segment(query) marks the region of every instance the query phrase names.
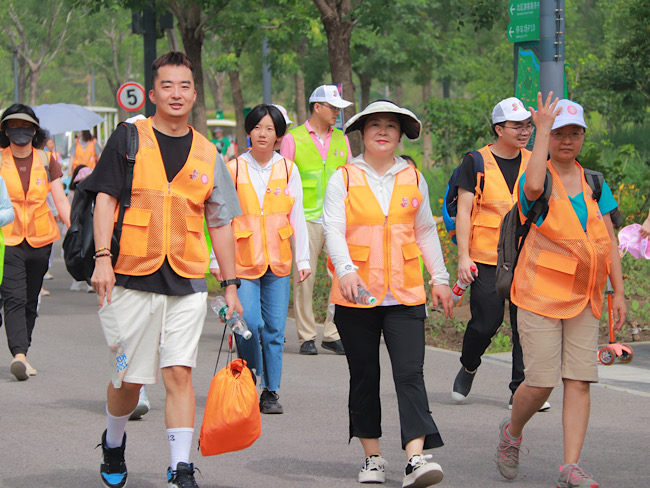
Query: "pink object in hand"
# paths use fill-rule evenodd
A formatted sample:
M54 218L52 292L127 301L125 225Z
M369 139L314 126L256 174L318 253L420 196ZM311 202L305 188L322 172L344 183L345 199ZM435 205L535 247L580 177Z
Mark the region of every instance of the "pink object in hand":
M638 259L641 258L650 259L650 250L649 239L641 236L640 232L641 228L641 224L632 224L622 228L618 235L619 245L619 251L624 255L627 251L634 257Z

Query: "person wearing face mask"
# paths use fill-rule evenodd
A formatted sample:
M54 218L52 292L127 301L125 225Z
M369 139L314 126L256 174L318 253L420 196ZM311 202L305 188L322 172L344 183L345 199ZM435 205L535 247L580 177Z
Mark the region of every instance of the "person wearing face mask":
M38 297L48 265L52 245L60 236L58 228L46 201L47 196L51 193L56 208L65 225L69 227L70 204L66 198L61 180L62 172L59 164L53 159L49 159L44 151L35 149L44 145L47 134L40 126L38 118L30 107L22 104L14 104L5 110L0 119L0 137L1 157L0 176L4 178L15 215L14 221L2 227L6 247L4 273L0 291L4 301L4 320L8 343L13 359L10 365L10 372L21 382L38 373L27 361L26 355L30 346L37 313Z

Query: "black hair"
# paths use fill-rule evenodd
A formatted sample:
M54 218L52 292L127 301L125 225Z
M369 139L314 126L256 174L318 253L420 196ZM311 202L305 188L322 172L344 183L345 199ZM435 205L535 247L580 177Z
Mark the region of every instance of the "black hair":
M195 75L193 63L184 53L176 51L171 51L157 58L152 64L152 83L154 83L158 76L158 71L161 67L168 66L184 66L191 70L193 80Z
M280 138L284 136L286 132L286 123L283 115L277 107L267 104L259 104L251 110L245 119L245 130L247 134L250 134L255 127L265 115L269 115L273 122L277 138Z
M28 115L38 122L40 121L36 116L32 108L27 105L16 103L6 109L0 118L1 120L10 115L20 113ZM35 134L32 140L32 146L37 147L43 147L48 137L48 132L39 127L36 127ZM4 120L0 129L0 147L5 148L10 145L10 141L7 135L4 126Z
M416 162L411 156L404 154L403 155L399 156L407 161L407 163L412 163L415 168L416 168L417 170L418 166Z
M498 134L496 130L496 126L504 127L504 123L502 122L498 122L500 123L496 123L492 124L491 128L494 135L498 140Z
M71 177L69 185L69 189L70 191L74 191L75 190L78 183L74 181L76 177L81 170L83 168L87 168L87 166L82 164L79 164L74 170Z
M310 104L309 102L309 107L310 113L311 115L314 111L314 107L316 103L321 103L319 102L311 102Z

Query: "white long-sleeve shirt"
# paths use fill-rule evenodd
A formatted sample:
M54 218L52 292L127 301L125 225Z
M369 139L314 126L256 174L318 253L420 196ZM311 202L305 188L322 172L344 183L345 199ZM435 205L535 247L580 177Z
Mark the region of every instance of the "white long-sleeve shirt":
M325 192L323 210L324 228L328 252L339 278L357 269L350 257L346 237L346 222L345 201L347 191L341 168L330 179ZM449 284L449 278L437 232L437 226L432 214L429 202L428 186L424 178L420 178L418 188L424 198L416 212L414 221L416 242L421 251L424 264L431 275L434 285ZM363 154L349 161L365 172L369 186L383 212L387 216L393 191L396 174L409 166L405 160L399 157L395 157L395 163L383 176L379 176L375 170L363 160ZM388 289L386 297L380 305L395 305L400 303Z
M298 270L310 269L309 241L302 200L302 184L298 168L292 161L286 160L292 165L288 168L291 172L288 183L289 195L295 199L289 217L290 224L294 230L295 252L294 257ZM271 161L263 167L255 160L249 150L239 157L247 162L249 175L261 208L274 164L283 164L283 157L274 151ZM219 268L212 252L210 269Z

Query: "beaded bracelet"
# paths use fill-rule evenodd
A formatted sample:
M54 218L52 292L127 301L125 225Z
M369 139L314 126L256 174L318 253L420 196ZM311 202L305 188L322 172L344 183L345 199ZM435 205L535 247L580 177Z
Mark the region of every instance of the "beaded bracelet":
M101 252L103 253L96 252L94 256L93 254L93 259L96 260L97 258L106 257L113 257L112 253L108 252Z
M101 248L97 249L96 248L95 255L96 255L101 252L104 251L109 251L110 253L110 249L106 247Z

